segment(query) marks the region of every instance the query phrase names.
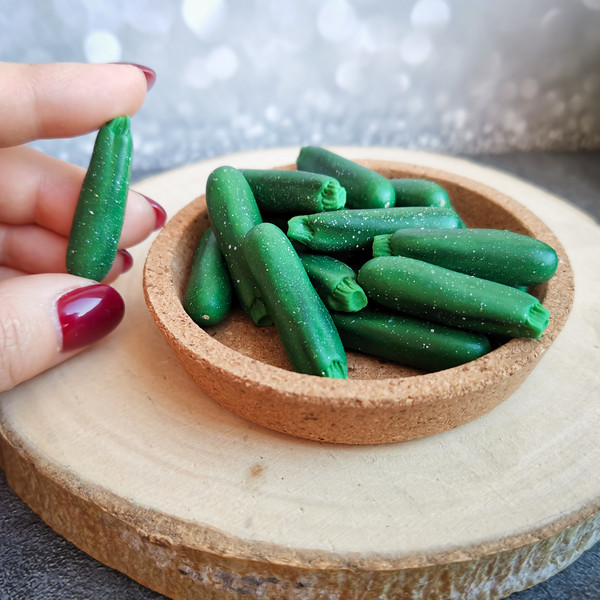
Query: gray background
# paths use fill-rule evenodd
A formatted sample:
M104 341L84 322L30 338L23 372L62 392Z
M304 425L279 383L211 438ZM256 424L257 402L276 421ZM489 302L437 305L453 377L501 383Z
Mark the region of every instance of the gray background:
M387 145L449 153L492 153L530 149L565 150L600 148L600 0L126 0L0 0L0 58L22 62L69 61L99 62L126 61L146 64L157 70L160 78L134 122L137 168L166 169L187 162L240 150L283 145ZM66 159L85 163L93 140L89 138L41 146Z
M569 200L600 219L600 0L506 0L502 1L450 0L119 0L0 0L0 60L23 62L75 61L88 62L128 61L151 65L158 73L157 83L133 122L135 144L134 175L136 179L197 160L243 150L304 144L392 146L466 156L477 162L506 170ZM154 599L161 597L89 558L50 530L13 494L0 471L0 600ZM600 596L600 548L598 544L567 570L535 588L514 595L515 600L597 600ZM66 160L86 166L93 141L92 134L77 139L39 142L35 146Z

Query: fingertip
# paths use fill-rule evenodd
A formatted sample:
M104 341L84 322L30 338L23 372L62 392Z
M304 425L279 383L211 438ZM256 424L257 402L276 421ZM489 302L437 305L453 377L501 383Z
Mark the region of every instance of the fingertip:
M153 230L154 232L162 228L165 224L167 220L167 214L164 208L155 201L143 195L152 208L155 214L155 224Z
M136 191L130 190L126 209L124 222L120 242L120 248L126 248L137 244L144 240L153 232L161 228L165 223L167 219L167 214L164 208L154 200Z
M156 81L156 72L151 68L137 63L123 62L117 62L111 64L125 65L134 67L143 73L144 77L145 75L147 91L150 91L154 85Z
M124 249L120 249L117 253L114 261L109 272L101 282L105 284L109 284L115 281L120 276L128 272L133 268L134 260L130 252Z
M85 134L98 129L113 118L126 115L133 116L141 108L148 90L153 84L156 74L151 68L129 64L114 64L53 63L29 65L13 63L0 64L3 85L0 94L0 122L4 123L0 135L0 146L10 147L39 138L68 137Z
M121 274L127 273L132 269L134 261L131 253L124 249L118 251L118 255L120 255L122 261L122 265Z

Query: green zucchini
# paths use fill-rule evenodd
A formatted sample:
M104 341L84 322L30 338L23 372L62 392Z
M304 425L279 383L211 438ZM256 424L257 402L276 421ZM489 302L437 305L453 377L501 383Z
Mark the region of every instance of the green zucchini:
M347 194L346 204L348 208L385 208L394 206L395 198L395 192L389 180L380 174L357 163L336 154L323 148L312 146L302 147L296 162L298 170L325 174L336 178L345 189Z
M231 281L226 263L213 232L209 226L201 237L193 257L192 265L184 297L184 308L190 317L200 326L213 325L222 321L227 315L231 306L233 293Z
M272 320L258 289L247 267L242 247L245 236L255 225L263 221L248 183L240 171L230 166L221 166L213 171L209 176L206 187L206 203L211 226L228 268L236 295L242 307L256 325L263 326L272 324Z
M384 256L368 260L358 272L358 282L372 300L395 310L428 320L486 334L497 334L513 337L539 338L548 324L549 312L536 298L515 288L447 269L411 258L395 256Z
M335 178L323 174L289 170L241 169L242 173L250 185L256 201L261 212L281 214L292 213L301 214L337 210L344 207L346 203L346 191Z
M301 373L336 378L347 378L346 355L338 333L330 315L311 283L298 255L281 229L270 223L262 223L252 228L245 238L243 246L246 262L260 290L272 316L284 349L293 369Z
M129 116L115 118L100 128L96 138L90 162L81 189L76 207L67 245L66 264L67 271L72 274L99 281L106 277L115 259L122 230L131 174L131 165L133 146Z
M332 317L346 349L354 350L403 364L410 367L430 372L454 367L478 358L489 352L491 348L490 342L484 335L454 328L381 309L366 308L356 313L332 313Z
M417 231L399 230L390 235L375 238L373 244L373 256L394 255L405 256L421 260L467 274L513 286L530 286L546 282L555 274L558 264L557 254L550 246L532 237L504 230L482 229L438 230L431 229Z
M346 209L292 217L288 222L287 236L312 250L320 252L331 252L354 251L368 247L376 235L388 234L402 228L459 228L465 226L453 208L425 207L393 207L385 209Z
M393 178L389 180L395 190L395 206L427 206L448 207L451 205L449 196L447 192L443 187L436 183L425 179L399 178Z
M305 253L299 253L300 259L315 289L329 310L335 311L352 312L359 311L367 305L368 299L356 280L356 273L352 268L343 262L331 256L319 254Z

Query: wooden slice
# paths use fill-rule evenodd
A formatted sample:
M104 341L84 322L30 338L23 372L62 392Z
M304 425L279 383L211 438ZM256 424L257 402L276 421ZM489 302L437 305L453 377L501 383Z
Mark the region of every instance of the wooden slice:
M342 446L302 440L255 425L225 409L203 394L180 366L147 312L142 292L142 267L150 242L133 249L136 267L116 285L128 304L124 324L106 340L72 360L0 396L0 462L12 487L50 526L92 556L173 599L212 598L368 599L501 598L544 580L569 564L600 538L599 428L600 356L598 341L600 274L600 232L597 224L562 200L510 176L459 159L387 149L369 149L372 158L408 162L459 173L503 191L538 215L554 232L569 256L576 280L575 304L563 330L521 387L497 408L461 427L415 441L377 446ZM171 215L202 193L207 174L222 163L248 168L293 162L298 150L294 148L223 157L151 178L135 188L165 205ZM349 157L364 157L365 149L337 149Z

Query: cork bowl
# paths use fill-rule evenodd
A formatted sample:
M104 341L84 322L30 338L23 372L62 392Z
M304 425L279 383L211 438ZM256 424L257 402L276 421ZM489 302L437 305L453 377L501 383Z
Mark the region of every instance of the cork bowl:
M345 380L329 379L292 372L274 327L257 327L237 308L219 325L202 329L189 318L182 306L182 298L196 244L209 223L204 196L194 199L171 219L156 238L149 251L144 268L144 292L147 305L158 327L185 370L203 392L229 410L259 425L304 439L347 444L378 444L404 441L428 436L454 428L484 415L506 399L523 383L552 343L565 323L573 301L573 275L563 248L548 227L529 210L499 191L454 173L401 163L363 160L359 162L387 176L424 178L437 182L448 191L453 205L467 226L504 229L533 236L549 244L557 251L560 261L556 275L547 283L530 290L551 312L550 324L540 339L512 339L481 358L460 366L433 373L424 373L390 362L352 352L348 353L349 378Z

